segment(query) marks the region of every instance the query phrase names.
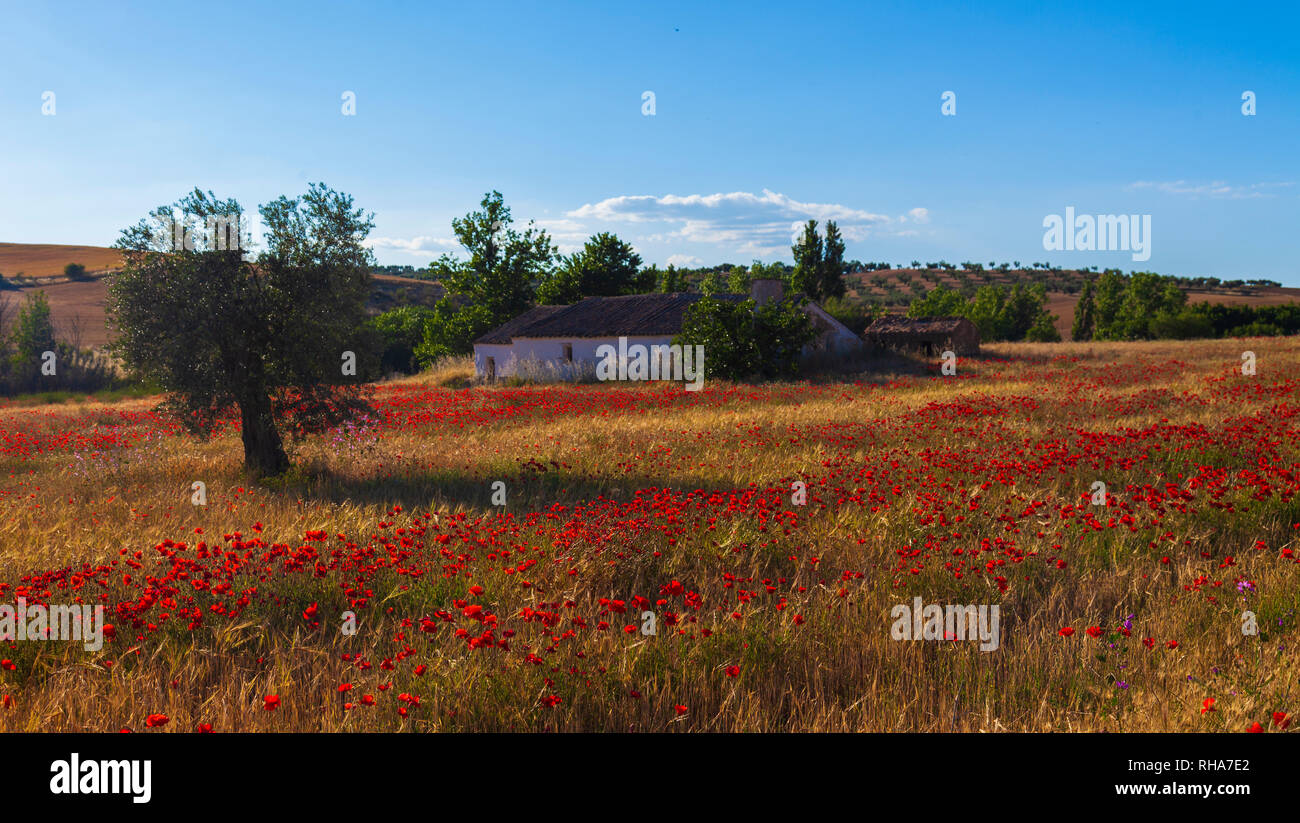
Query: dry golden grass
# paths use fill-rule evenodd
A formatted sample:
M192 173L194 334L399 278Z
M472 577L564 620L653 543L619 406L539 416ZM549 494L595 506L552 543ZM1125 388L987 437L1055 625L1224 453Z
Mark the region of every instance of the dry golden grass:
M453 730L931 731L1241 730L1296 706L1297 565L1278 554L1292 545L1295 502L1228 490L1235 513L1207 507L1201 494L1185 514L1168 509L1157 528L1145 504L1133 504L1137 526L1061 536L1058 513L1101 479L1125 502L1127 486L1185 484L1188 460L1255 471L1232 447L1266 435L1287 467L1299 462L1287 418L1300 344L1290 339L1185 343L994 345L984 360L964 362L957 379L907 378L885 385L710 386L704 398L684 397L678 388L595 386L536 389L465 388L473 369L463 360L382 388L380 398L424 396L401 413L424 408L511 410L386 428L379 442L342 449L326 436L299 445L294 476L259 487L242 478L237 435L201 443L167 434L79 461L67 449L6 462L0 523L0 582L18 583L30 572L114 562L141 549L150 574L166 572L151 548L164 540L217 542L262 522L266 544L301 545L306 530L322 529L365 545L387 520L404 527L425 511L446 531L463 511L485 541L457 575L440 578L437 563L417 583L383 569L367 583L374 593L354 637L336 630L343 603L336 576L265 578L248 613L189 633L176 620L138 641L119 619L119 638L97 654L63 643L0 644L18 666L0 677L13 705L0 711L0 730L142 730L147 714L167 714L169 732L209 723L218 731ZM610 503L578 518L591 528L571 544L556 542L560 521L515 525L554 504L582 505L601 497L628 505L640 488L721 491L779 489L786 498L767 518L694 499L671 514L652 506L617 516ZM984 653L973 643L894 641L889 609L917 595L932 603L1000 605L1001 647ZM0 411L0 429L30 435L154 426L122 415L145 413L152 401L127 401L108 407L49 406ZM670 597L653 638L619 630L636 616L601 614L600 598L656 600L673 579L700 593L703 606L694 613ZM477 602L498 616L498 631L515 630L510 649L471 649L452 630L483 627L460 616L455 600ZM981 553L977 562L1004 561L995 573L952 575L953 549L1011 538L1022 556ZM989 470L1042 456L1035 446L1054 441L1078 452L1046 472ZM530 568L515 573L484 557L495 539ZM937 547L913 575L898 552L929 540ZM572 616L611 622L609 631L583 629L557 643ZM458 622L424 635L418 617L449 610ZM1239 620L1247 600L1265 634L1243 637ZM1236 367L1245 347L1259 355L1259 375L1243 378ZM520 618L525 607L562 614L554 628ZM808 483L809 505L790 506L789 484L800 477ZM507 521L489 499L497 478L508 486ZM861 471L881 480L870 506L843 499L876 483ZM668 610L697 619L678 634L661 619ZM192 481L207 483L207 506L189 504ZM323 627L310 627L299 612L319 601ZM1180 437L1200 427L1218 436L1213 444ZM403 692L421 699L403 718L397 712ZM380 665L409 645L415 651L389 670ZM1187 591L1200 574L1223 585ZM1236 579L1253 580L1257 595L1238 594ZM1131 638L1115 632L1128 614L1135 614ZM374 666L362 671L342 654L360 654ZM1078 430L1097 434L1090 448L1074 442ZM281 696L277 712L262 709L267 693ZM343 707L373 694L376 706ZM553 406L520 411L540 397Z

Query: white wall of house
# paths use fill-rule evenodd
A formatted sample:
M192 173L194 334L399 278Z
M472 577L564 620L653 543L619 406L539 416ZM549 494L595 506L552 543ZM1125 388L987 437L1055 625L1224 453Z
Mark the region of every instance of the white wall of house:
M512 377L531 370L541 369L557 379L570 379L585 374L594 375L598 360L597 351L601 345L609 345L618 350L619 337L597 338L515 338L511 344L475 344L474 351L476 375L481 378L487 375L487 357L495 358L496 378ZM671 336L628 336L626 346L641 345L646 346L671 344ZM566 344L572 346L572 362L566 362L564 348Z
M502 371L503 365L510 359L513 347L509 344L488 344L474 343L474 356L476 376L481 379L487 376L487 362L489 357L495 361L495 373L497 377L510 376Z
M517 337L509 344L474 344L475 374L481 379L487 377L487 359L494 358L495 375L498 379L523 376L533 379L573 379L594 376L598 358L596 352L601 345L609 345L618 350L619 338L615 336L595 338L539 338ZM862 350L864 342L816 304L808 303L803 308L812 320L818 337L802 349L805 355L820 351L842 354ZM626 345L666 346L671 344L672 336L629 336ZM565 344L571 346L572 361L565 358Z

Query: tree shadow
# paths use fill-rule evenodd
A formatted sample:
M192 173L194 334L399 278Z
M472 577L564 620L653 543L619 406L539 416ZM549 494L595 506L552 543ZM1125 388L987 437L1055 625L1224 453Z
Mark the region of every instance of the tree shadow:
M638 473L617 478L584 476L571 470L543 467L491 476L463 471L433 470L380 477L356 478L324 468L275 481L273 487L319 502L332 504L397 505L408 511L497 510L510 513L543 512L555 505L570 507L591 503L601 498L625 504L647 489L670 489L680 494L696 491L707 493L743 493L749 488L720 485L715 481L696 477L665 479ZM505 504L500 505L503 491Z

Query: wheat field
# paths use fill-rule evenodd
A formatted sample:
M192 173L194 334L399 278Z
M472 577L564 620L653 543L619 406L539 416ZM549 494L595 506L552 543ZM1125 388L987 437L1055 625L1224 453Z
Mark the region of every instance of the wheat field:
M1297 695L1297 412L1300 341L1260 339L1187 343L999 344L957 364L957 375L868 374L855 381L742 386L709 382L698 394L674 385L476 386L466 360L375 387L373 419L294 444L291 474L260 484L244 478L235 423L196 441L154 410L157 398L0 408L0 602L103 604L111 630L97 652L67 640L0 642L0 731L967 731L1286 731ZM919 597L924 603L998 606L1001 632L994 651L967 640L895 640L892 610ZM1245 351L1254 353L1255 374L1242 374Z

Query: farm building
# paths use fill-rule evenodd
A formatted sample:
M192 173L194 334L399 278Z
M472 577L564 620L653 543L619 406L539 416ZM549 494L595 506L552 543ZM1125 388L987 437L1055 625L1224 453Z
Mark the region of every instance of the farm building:
M668 346L681 331L686 311L703 296L690 293L670 293L588 298L568 306L538 306L474 341L474 358L477 377L489 380L514 376L561 379L573 379L594 374L598 359L597 350L605 344L617 348L622 337L626 346ZM812 323L816 338L804 347L805 356L814 352L847 353L863 349L863 343L857 336L814 303L808 302L802 307ZM715 299L739 302L752 297L758 306L783 297L782 282L774 279L755 279L750 294L714 294Z
M888 315L877 319L866 329L865 336L869 342L882 347L916 351L929 356L936 356L949 349L958 355L974 355L979 353L980 339L978 329L969 319L962 317L911 318L895 315Z

